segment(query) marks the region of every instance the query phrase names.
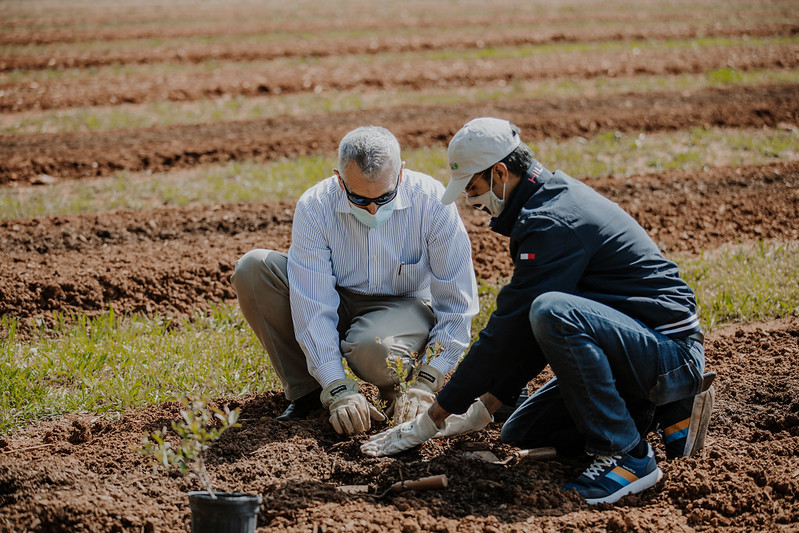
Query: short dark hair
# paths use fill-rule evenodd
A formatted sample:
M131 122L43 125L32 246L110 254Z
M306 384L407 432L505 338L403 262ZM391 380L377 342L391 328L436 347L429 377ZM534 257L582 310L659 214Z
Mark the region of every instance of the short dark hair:
M534 158L534 154L531 148L525 143L522 140L517 147L513 151L500 161L507 166L509 171L518 176L524 176L526 172L531 165ZM512 123L511 125L512 130L516 135L520 135L520 128Z

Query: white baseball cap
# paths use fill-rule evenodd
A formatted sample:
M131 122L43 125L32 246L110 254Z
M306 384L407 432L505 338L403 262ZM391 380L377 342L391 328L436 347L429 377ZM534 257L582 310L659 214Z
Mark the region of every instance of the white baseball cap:
M514 130L510 122L506 120L481 116L470 121L457 132L449 143L448 152L448 158L451 171L451 178L441 199L442 203L447 204L452 203L465 189L474 174L484 171L513 152L520 143L520 137Z

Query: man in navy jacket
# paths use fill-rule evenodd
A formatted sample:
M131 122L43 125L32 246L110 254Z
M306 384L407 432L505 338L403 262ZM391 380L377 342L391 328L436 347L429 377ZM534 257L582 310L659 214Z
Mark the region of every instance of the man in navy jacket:
M561 454L581 450L595 458L583 474L563 488L574 489L590 503L607 503L655 485L662 475L645 434L659 424L669 457L688 455L702 445L712 403L712 390L703 393L704 349L694 293L680 277L676 264L665 259L643 228L621 208L586 185L559 171L547 171L519 137L519 129L504 119L480 118L468 122L453 138L447 150L452 176L441 202L448 204L464 192L468 203L491 214L491 229L510 238L510 252L514 262L513 278L498 294L496 311L430 409L417 418L378 435L362 446L364 454L387 455L408 449L437 434L452 435L483 428L502 404L514 405L522 387L549 365L556 376L512 414L501 430L503 441L527 447L555 446Z

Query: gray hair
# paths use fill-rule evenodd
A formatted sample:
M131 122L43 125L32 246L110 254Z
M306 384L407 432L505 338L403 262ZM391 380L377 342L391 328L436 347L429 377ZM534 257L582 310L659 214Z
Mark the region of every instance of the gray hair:
M343 171L350 162L354 161L368 182L374 182L389 173L394 175L398 174L401 164L399 143L395 136L387 129L377 126L367 126L355 129L345 135L340 143L338 151L338 163L339 173Z

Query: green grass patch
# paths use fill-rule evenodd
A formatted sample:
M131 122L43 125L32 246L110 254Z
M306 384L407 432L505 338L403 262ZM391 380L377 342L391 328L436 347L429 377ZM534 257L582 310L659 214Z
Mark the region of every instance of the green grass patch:
M16 320L3 316L1 327L7 335L0 342L0 433L4 433L30 420L67 413L97 413L111 416L124 410L175 400L186 394L205 393L215 397L240 395L281 387L266 355L236 308L221 305L209 313L198 313L190 320L173 321L162 317L147 318L141 315L119 316L112 311L97 318L55 315L55 326L48 329L42 328L31 342L18 342L15 335Z
M482 280L478 280L479 311L472 320L471 343L476 341L480 333L488 323L490 316L496 309L496 299L498 294L505 282L501 280L498 283L490 284Z
M0 218L28 218L39 215L76 214L124 209L143 210L166 206L182 207L187 205L244 202L259 202L298 198L303 191L324 177L332 174L331 170L335 165L335 159L318 156L260 164L252 162L235 162L193 170L133 176L123 171L107 179L70 181L41 188L31 187L16 189L8 188L0 189Z
M0 434L9 432L34 420L69 413L94 413L111 418L126 409L143 407L177 399L188 394L211 397L234 396L280 388L280 384L266 355L235 305L218 305L210 313L198 313L190 320L174 320L160 316L148 317L138 314L120 316L112 311L96 318L56 315L52 326L33 332L30 340L22 341L16 337L17 320L7 316L0 318L0 391ZM759 243L730 247L696 256L680 255L672 258L678 263L683 277L696 291L700 318L706 333L730 321L744 323L799 314L799 243ZM496 297L504 282L493 284L479 283L480 311L473 321L472 342L486 324L496 305Z
M780 160L796 160L799 156L799 131L788 129L756 130L750 129L692 128L686 131L650 134L638 133L603 132L590 139L577 138L564 141L550 140L529 144L537 155L549 169L561 169L570 174L585 179L610 176L627 176L681 169L700 169L711 167L764 164Z
M721 324L733 322L744 323L799 314L799 242L780 244L761 241L754 244L729 247L703 254L699 257L679 256L675 258L680 266L682 277L695 289L700 309L700 317L705 330L709 331Z
M222 203L273 201L298 198L305 189L331 174L336 164L335 154L286 159L265 163L246 161L152 174L123 172L104 179L65 180L54 185L31 187L0 188L0 220L111 211L119 209L143 210L166 206L207 205ZM693 128L687 131L665 132L656 134L605 132L589 139L547 140L530 144L539 159L551 170L560 169L575 177L588 180L596 177L637 175L675 169L701 169L705 167L761 164L799 159L799 131L780 129L714 129ZM445 147L429 147L402 152L407 168L427 173L446 183L449 179Z
M419 56L425 59L470 60L495 59L512 59L537 55L624 51L629 50L639 53L651 50L692 48L746 47L775 46L794 44L799 42L799 37L780 37L750 38L706 37L695 39L646 40L590 42L586 41L572 42L559 42L523 45L512 47L489 47L466 50L439 50L427 52Z

